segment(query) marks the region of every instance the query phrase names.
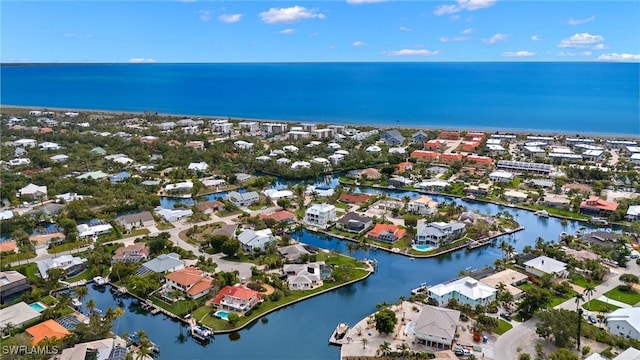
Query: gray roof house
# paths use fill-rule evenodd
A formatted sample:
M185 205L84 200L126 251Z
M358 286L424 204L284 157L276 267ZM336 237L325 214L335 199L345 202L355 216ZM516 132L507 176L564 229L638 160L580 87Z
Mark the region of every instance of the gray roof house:
M565 263L546 256L540 256L530 260L523 263L527 272L529 272L537 276L541 276L544 274L551 274L555 276L564 277L568 277L567 264Z
M243 231L239 236L238 234L238 239L242 246L245 251L253 252L256 249L264 250L266 244L273 241L273 235L271 229L257 230L259 231L251 230L247 230Z
M417 234L413 242L418 245L428 245L434 248L439 247L444 242L455 238L465 232L466 223L456 222L452 223L434 222L428 224L418 224Z
M349 212L342 217L336 221L336 227L342 230L356 233L360 233L366 230L374 224L372 219L354 212Z
M48 276L47 270L54 268L59 268L63 269L66 273L68 277L74 276L78 274L87 268L86 259L82 259L78 257L74 257L71 255L62 255L57 257L49 259L44 260L37 263L37 265L41 278L46 280Z
M239 207L245 207L251 205L259 200L259 196L257 192L253 191L248 192L244 193L239 193L235 191L227 193L226 200Z
M278 252L289 261L296 261L302 256L306 254L311 254L303 245L299 244L290 245L278 248Z
M115 218L118 224L129 230L134 227L146 227L155 225L155 221L153 216L148 210L143 212L133 214L125 215Z
M162 254L157 257L142 264L141 267L136 270L135 275L142 275L153 272L156 273L162 273L171 272L182 269L186 266L183 260L180 260L180 256L175 253L171 253L167 254Z
M422 143L426 141L428 137L428 135L421 130L420 130L412 134L412 142L415 143Z
M16 271L0 271L0 302L3 303L9 298L16 297L21 294L31 289L31 286L27 282L27 278L22 274Z
M456 331L460 316L460 311L427 305L425 305L415 325L415 336L417 342L424 345L441 349L450 349L455 338Z
M403 135L401 135L399 131L395 129L393 129L385 132L381 134L381 139L384 140L387 145L395 146L396 145L400 145L404 143L406 139Z
M37 311L28 305L24 302L20 302L13 305L2 309L0 313L0 329L3 329L6 325L10 323L15 327L19 327L26 323L39 317L40 317L41 313Z

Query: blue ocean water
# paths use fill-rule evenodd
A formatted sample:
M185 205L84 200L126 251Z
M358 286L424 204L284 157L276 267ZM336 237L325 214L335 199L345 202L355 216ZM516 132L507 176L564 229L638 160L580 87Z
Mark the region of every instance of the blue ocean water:
M153 111L161 113L335 123L444 128L503 129L579 133L598 133L640 135L640 63L531 63L509 62L505 63L284 63L262 64L126 64L4 65L0 68L2 105L14 105L123 111Z

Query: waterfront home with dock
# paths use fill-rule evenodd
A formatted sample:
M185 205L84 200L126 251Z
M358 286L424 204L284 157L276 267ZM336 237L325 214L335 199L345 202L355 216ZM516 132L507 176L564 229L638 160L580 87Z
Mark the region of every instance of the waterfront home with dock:
M244 313L252 309L261 299L261 294L258 292L247 288L239 284L232 286L228 285L221 289L211 302L214 307L221 310L231 310L240 313Z
M416 342L420 344L439 349L451 349L456 336L456 332L460 317L460 311L435 306L425 305L414 325Z
M209 293L213 286L212 287L211 279L205 276L204 272L192 267L186 267L188 268L181 269L165 275L166 283L165 285L168 290L177 290L184 293L188 297L192 299L197 299Z
M450 299L455 299L460 303L468 304L474 306L481 304L484 305L496 299L496 289L470 277L465 277L436 285L429 288L429 297L433 300L440 306L446 305Z

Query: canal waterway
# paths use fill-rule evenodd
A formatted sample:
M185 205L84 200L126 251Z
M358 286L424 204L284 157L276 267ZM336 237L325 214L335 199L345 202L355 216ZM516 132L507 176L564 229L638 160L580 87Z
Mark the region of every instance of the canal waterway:
M502 252L494 246L483 247L470 252L465 249L428 259L414 259L382 250L356 251L349 253L347 249L348 242L302 230L294 235L297 240L317 247L334 250L362 259L367 257L376 259L379 265L376 272L365 280L287 307L266 316L267 321L258 320L252 325L234 334L219 335L206 346L202 346L189 336L186 327L161 315L153 316L140 308L135 299L120 299L127 313L115 322L113 330L119 334L125 332L146 331L152 341L161 347L160 359L339 359L339 348L328 345L328 339L337 324L341 322L353 324L375 311L376 304L383 302L394 303L402 296L409 297L411 289L425 282L432 285L457 277L461 270L476 269L493 265L496 259L501 258ZM539 236L548 241L556 241L561 232L573 233L588 225L573 221L563 222L554 218L541 218L528 211L498 205L479 202L468 203L460 199L443 196L432 196L437 202L447 201L465 205L468 209L488 214L507 211L526 229L499 239L511 243L520 253L525 245L533 246ZM94 298L101 309L119 304L109 291L100 292L91 288L87 299ZM384 190L389 196L400 198L407 196L414 198L420 196L417 192ZM368 192L383 191L378 189L358 188L357 191Z

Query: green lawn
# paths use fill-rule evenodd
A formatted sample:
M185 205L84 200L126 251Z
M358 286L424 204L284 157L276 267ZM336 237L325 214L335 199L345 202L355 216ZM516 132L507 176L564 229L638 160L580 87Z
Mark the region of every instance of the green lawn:
M578 274L573 274L571 277L571 282L574 284L579 286L583 288L586 288L587 284L598 285L593 283L588 280L583 276Z
M620 287L617 287L604 294L610 299L620 301L633 306L634 305L640 302L640 292L634 291L625 291L620 289Z
M142 235L147 235L151 232L148 229L144 228L138 228L140 229L135 229L131 231L131 233L122 236L123 239Z
M72 242L66 243L49 248L48 251L49 254L53 254L68 251L79 248L85 245L87 245L87 243L83 241L74 241L76 242Z
M570 299L578 293L574 291L571 291L567 296L563 297L556 296L556 295L552 293L552 299L549 307L552 308ZM521 290L526 291L529 289L538 287L536 285L532 283L525 283L518 286Z
M157 223L156 226L158 230L166 230L171 229L176 227L173 224L164 222L160 222L162 223Z
M73 283L82 280L89 280L93 277L91 277L91 273L88 269L77 275L76 276L69 278L65 279L64 281L71 283Z
M508 322L502 319L499 319L499 324L498 328L494 331L496 334L501 335L512 328L513 326Z
M612 304L608 304L605 302L595 299L593 299L588 302L584 303L582 306L583 309L594 312L603 312L607 313L620 308Z
M50 306L51 306L58 302L57 301L53 296L49 295L43 297L39 300L41 301L47 305Z

